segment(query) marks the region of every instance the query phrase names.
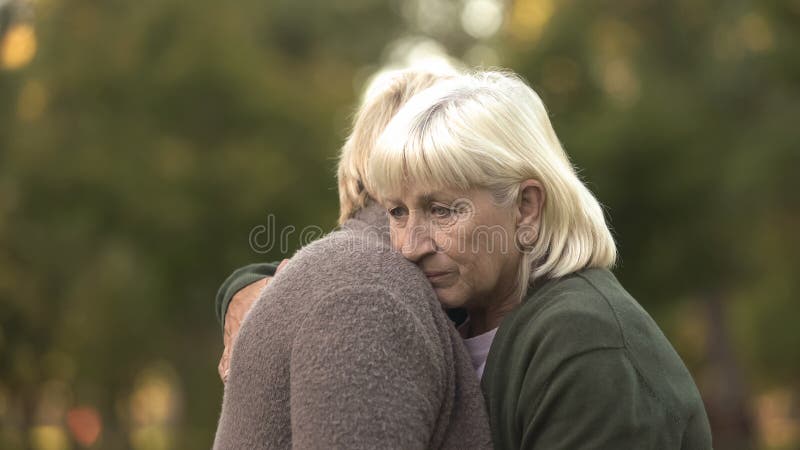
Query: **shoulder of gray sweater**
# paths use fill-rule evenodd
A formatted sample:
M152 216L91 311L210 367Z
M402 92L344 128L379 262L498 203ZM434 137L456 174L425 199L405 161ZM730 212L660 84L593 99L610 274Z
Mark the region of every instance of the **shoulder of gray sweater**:
M369 227L344 227L304 247L297 252L275 278L290 278L307 286L326 291L354 285L378 285L410 294L414 293L416 297L435 297L431 287L419 269L391 247L379 230Z
M385 230L388 234L388 216L386 210L377 202L370 200L365 207L355 212L352 218L345 221L342 225L342 229L354 229L371 228Z

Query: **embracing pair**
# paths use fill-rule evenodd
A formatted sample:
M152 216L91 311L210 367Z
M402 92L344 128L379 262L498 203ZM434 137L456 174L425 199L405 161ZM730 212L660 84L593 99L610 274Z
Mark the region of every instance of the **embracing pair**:
M523 81L509 72L436 73L406 69L377 80L360 107L339 161L340 229L301 249L276 272L275 264L255 264L235 271L217 295L217 312L225 331L226 348L219 370L227 382L214 447L220 449L310 448L595 449L711 449L711 435L702 400L688 370L659 327L610 272L618 253L600 205L578 176L555 134L542 101Z

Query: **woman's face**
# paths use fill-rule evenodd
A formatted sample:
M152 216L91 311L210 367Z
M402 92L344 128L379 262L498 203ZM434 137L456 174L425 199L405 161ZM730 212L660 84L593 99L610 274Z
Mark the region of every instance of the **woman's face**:
M387 199L384 204L389 212L392 243L394 248L420 267L432 285L440 302L447 308L484 308L507 300L515 291L521 255L515 244L515 234L518 211L513 205L506 207L496 205L490 192L485 189L474 189L466 192L452 190L428 191L412 186L408 186L398 198Z

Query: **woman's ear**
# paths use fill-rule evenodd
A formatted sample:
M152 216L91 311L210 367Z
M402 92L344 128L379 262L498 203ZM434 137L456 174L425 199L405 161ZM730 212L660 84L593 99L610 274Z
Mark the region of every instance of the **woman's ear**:
M520 190L516 207L518 208L517 221L517 227L520 231L525 230L525 241L534 241L538 238L538 234L544 203L546 199L546 193L542 185L538 180L530 179L520 183L519 188ZM523 242L528 245L534 242Z

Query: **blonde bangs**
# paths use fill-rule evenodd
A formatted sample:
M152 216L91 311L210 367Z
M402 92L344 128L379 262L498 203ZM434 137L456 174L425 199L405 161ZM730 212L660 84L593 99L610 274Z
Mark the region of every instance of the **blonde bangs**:
M458 137L464 134L452 129L446 124L451 123L441 102L421 112L412 117L397 117L396 121L392 121L376 145L370 160L367 180L368 188L379 200L399 196L408 185L423 186L428 190L455 189L465 191L477 186L486 185L487 175L475 158L476 153L469 150L468 144Z

